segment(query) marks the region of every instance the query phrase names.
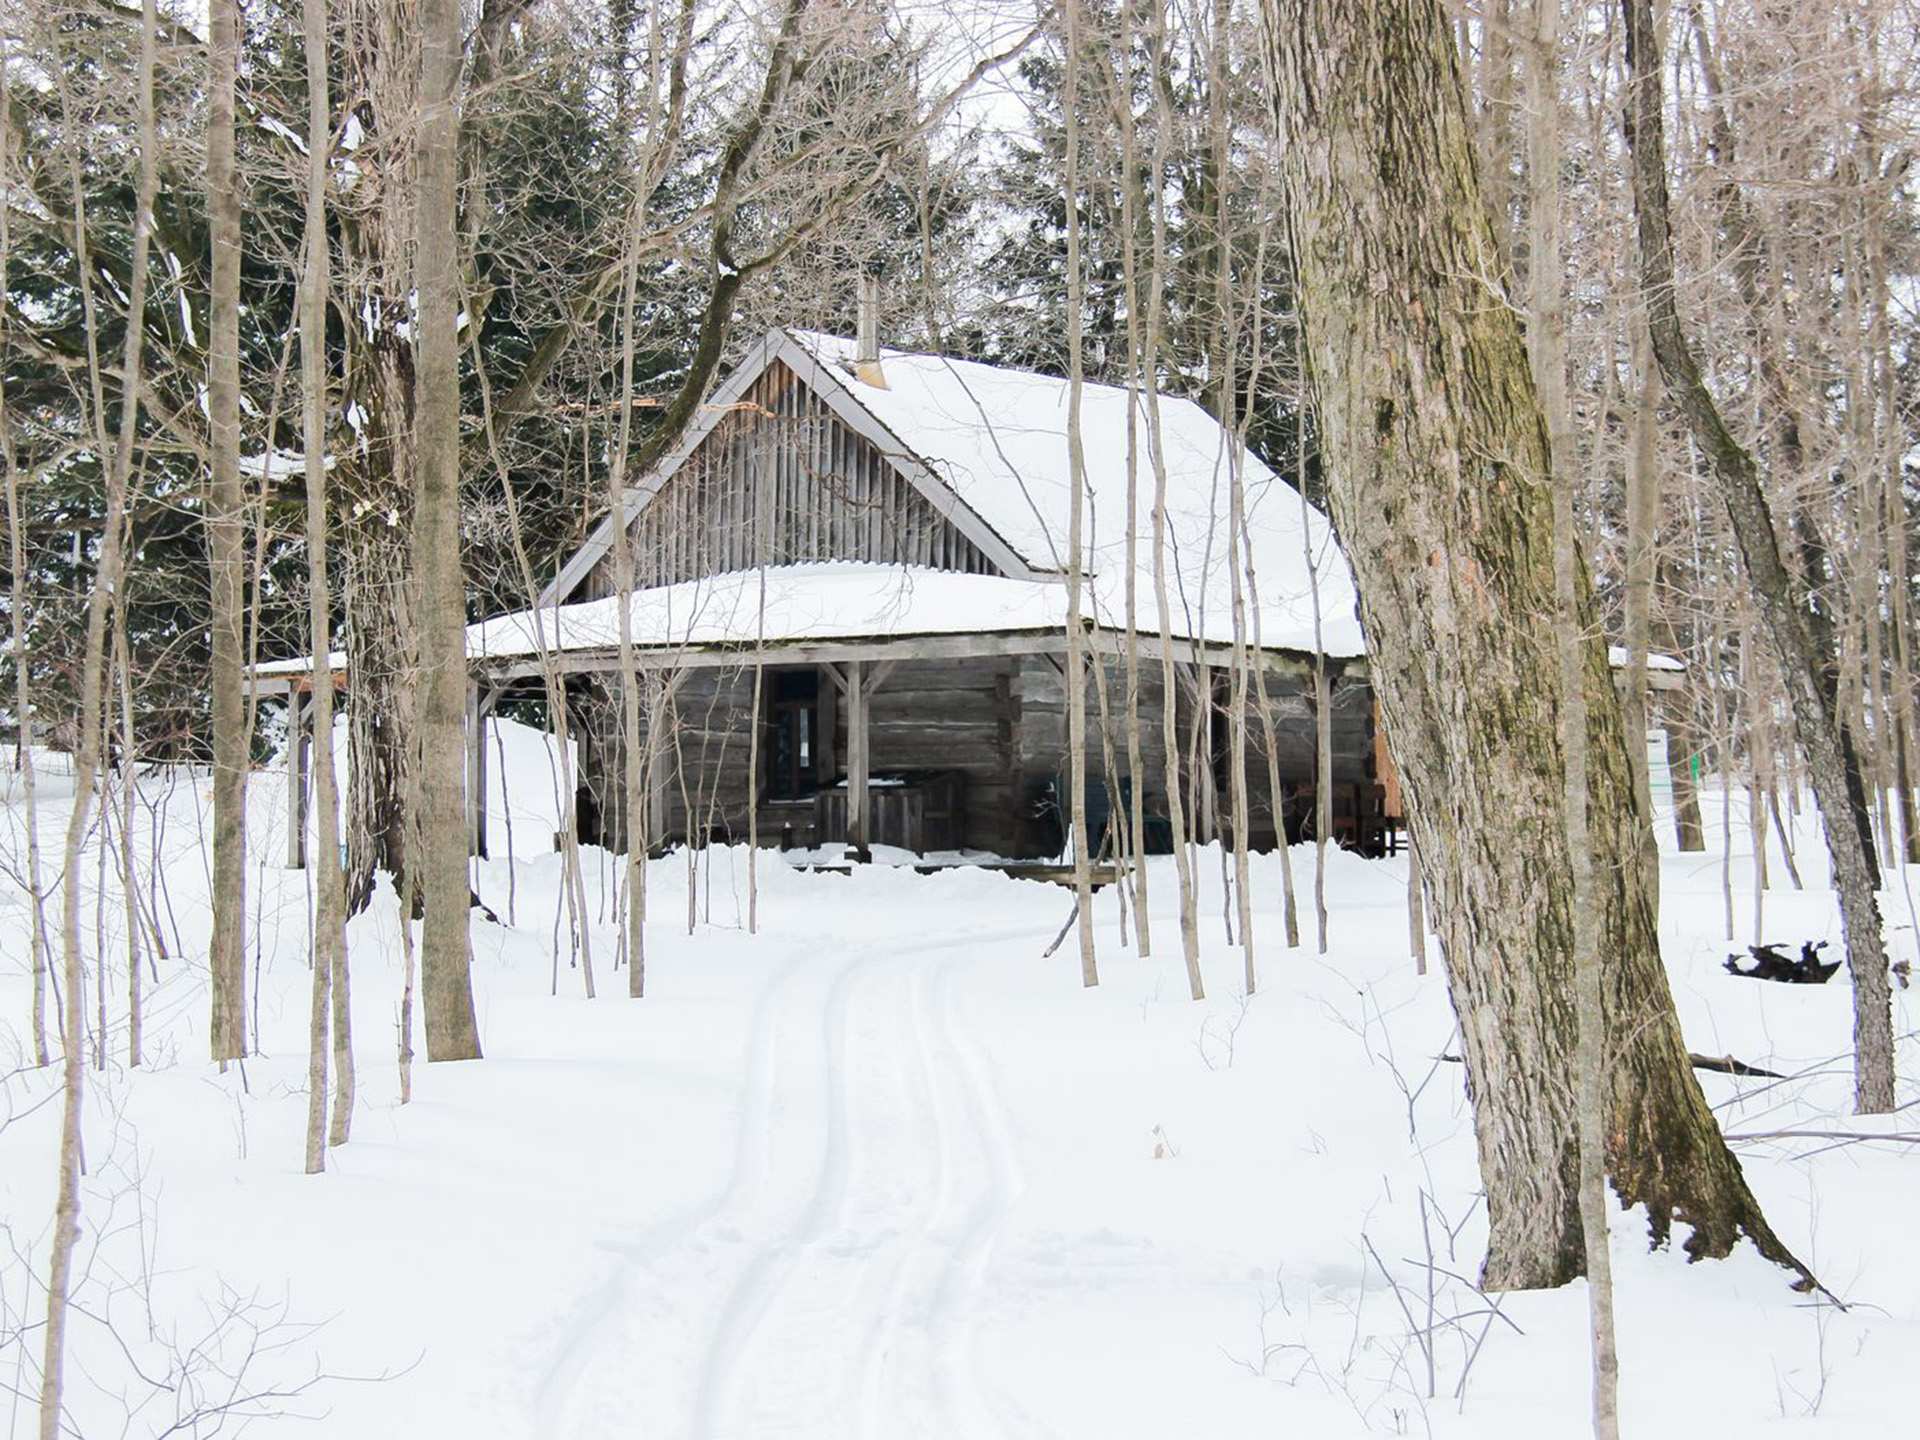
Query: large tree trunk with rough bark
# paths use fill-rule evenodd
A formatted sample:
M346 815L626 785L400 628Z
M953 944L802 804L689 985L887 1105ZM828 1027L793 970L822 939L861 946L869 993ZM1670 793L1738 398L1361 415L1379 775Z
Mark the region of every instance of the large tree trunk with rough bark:
M1584 668L1593 607L1580 604L1581 550L1574 417L1568 394L1566 279L1563 249L1560 21L1563 0L1531 0L1531 33L1524 48L1528 187L1528 355L1548 438L1553 517L1554 587L1558 621L1559 707L1558 739L1563 755L1564 830L1570 867L1575 1011L1575 1100L1578 1153L1578 1192L1589 1314L1593 1440L1618 1440L1618 1359L1606 1190L1606 1032L1589 796L1589 721ZM1638 657L1640 690L1636 707L1631 679L1626 714L1639 717L1626 730L1635 812L1644 823L1650 813L1646 772L1643 645ZM1643 880L1649 895L1657 895L1658 871L1652 868ZM1645 842L1640 853L1652 864ZM1641 840L1652 840L1642 824Z
M206 508L211 574L211 696L213 756L212 893L216 896L210 958L212 1059L222 1062L245 1055L245 801L249 746L244 673L245 500L239 470L239 362L240 202L235 171L235 70L238 46L238 12L235 0L213 0L210 10L211 82L207 142L207 180L211 257L207 399L212 445Z
M1755 461L1726 428L1687 342L1677 310L1664 155L1660 58L1651 0L1623 0L1630 78L1627 114L1642 280L1647 296L1649 333L1666 384L1718 484L1757 608L1772 645L1825 829L1840 906L1854 991L1855 1102L1858 1113L1888 1113L1895 1105L1890 982L1877 897L1878 869L1865 783L1855 737L1843 723L1825 648L1810 623L1803 585L1796 583L1782 555L1771 509Z
M348 6L336 17L343 29L344 86L381 159L330 198L341 238L341 308L359 320L343 332L349 352L340 404L352 433L329 477L338 523L339 583L344 603L349 753L347 784L348 905L355 912L369 900L376 872L388 871L397 892L406 893L412 821L409 810L417 736L412 714L416 676L415 579L412 562L416 361L412 307L415 168L407 137L419 103L419 41L411 10L387 2Z
M419 9L422 55L420 110L416 140L417 192L416 272L418 296L414 565L418 589L418 693L420 853L414 860L424 901L421 955L422 995L429 1061L480 1058L470 978L464 723L466 710L465 601L458 508L460 462L456 197L458 122L456 104L461 42L459 0L424 0Z
M350 400L364 427L360 446L336 480L346 502L341 512L349 744L347 831L349 909L355 912L367 902L377 870L391 873L396 889L402 889L409 861L407 808L415 734L411 712L416 660L414 640L413 507L413 359L408 344L391 334L377 337L358 365L358 391Z
M1459 62L1439 0L1350 5L1335 0L1266 0L1305 353L1320 417L1333 508L1358 580L1376 690L1432 893L1463 1045L1491 1226L1482 1282L1495 1290L1560 1285L1584 1267L1573 1094L1574 979L1564 762L1558 735L1551 452L1519 325L1505 297L1486 288L1503 272L1479 187ZM1583 565L1577 579L1588 706L1590 820L1610 1059L1606 1099L1609 1171L1622 1201L1647 1205L1656 1239L1684 1220L1692 1256L1725 1255L1744 1234L1776 1262L1799 1268L1765 1221L1693 1078L1658 949L1622 720Z

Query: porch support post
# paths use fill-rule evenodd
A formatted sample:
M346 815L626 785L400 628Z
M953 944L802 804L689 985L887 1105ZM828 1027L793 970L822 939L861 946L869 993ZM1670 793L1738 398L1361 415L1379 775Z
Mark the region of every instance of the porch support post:
M643 842L648 852L652 854L664 846L666 826L667 795L666 776L666 749L661 731L665 723L666 709L663 678L655 671L641 671L640 675L646 702L646 726L644 738L645 809Z
M673 756L671 711L673 699L689 673L684 669L673 671L653 669L640 671L646 695L644 748L646 826L645 841L649 855L663 851L667 840L670 767Z
M491 686L484 691L475 683L468 686L467 709L467 818L469 855L484 858L488 857L487 816L489 776L487 758L485 722L497 702L501 686Z
M309 757L308 718L311 708L310 702L300 690L290 687L288 693L287 812L286 869L304 869L306 861L306 783Z
M870 859L869 767L867 697L865 682L865 661L852 660L847 663L847 684L849 751L848 775L849 781L848 815L856 857L863 861Z

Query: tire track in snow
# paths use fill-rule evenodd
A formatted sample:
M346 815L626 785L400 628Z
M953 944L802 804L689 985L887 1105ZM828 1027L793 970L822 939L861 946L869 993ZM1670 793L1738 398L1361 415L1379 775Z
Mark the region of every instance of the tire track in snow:
M894 1264L886 1295L867 1320L861 1354L861 1374L858 1387L859 1434L863 1440L898 1440L909 1417L922 1422L943 1412L943 1399L932 1384L928 1357L931 1341L928 1316L948 1254L939 1234L954 1206L952 1191L958 1170L954 1157L954 1128L949 1107L942 1103L928 1021L928 965L916 963L908 973L907 1032L912 1042L906 1082L916 1098L914 1133L932 1136L933 1150L926 1209ZM893 1403L891 1422L886 1417L889 1382L911 1390ZM933 1433L959 1433L950 1425Z
M959 1224L947 1217L966 1213L952 1195L956 1106L942 1102L929 1023L929 955L1031 936L1031 926L1015 930L869 952L834 998L822 1050L826 1065L827 1121L812 1199L785 1234L771 1236L734 1292L713 1335L694 1433L704 1440L786 1433L842 1440L855 1433L892 1440L911 1435L987 1436L994 1432L938 1422L952 1413L932 1380L929 1314L950 1266ZM901 1380L908 1393L889 1397L887 1380Z
M705 1201L662 1223L599 1243L616 1271L575 1309L539 1392L540 1434L594 1434L644 1416L639 1434L712 1440L779 1433L889 1440L921 1435L981 1440L1034 1431L978 1385L972 1353L979 1276L1019 1180L998 1099L954 1035L947 989L956 956L942 964L939 955L1034 938L1032 926L884 950L866 935L864 954L838 945L787 960L759 991L748 1042L730 1173Z
M970 1122L984 1152L986 1184L950 1248L948 1265L935 1298L928 1326L933 1336L934 1385L943 1412L960 1420L958 1437L1053 1434L990 1381L981 1363L979 1329L981 1298L995 1246L1024 1181L1005 1106L984 1051L956 1019L953 989L955 966L943 966L934 987L934 1009L941 1052L951 1061L940 1068L957 1081Z
M786 1117L785 1132L796 1137L814 1128L821 1136L820 1155L810 1187L792 1224L762 1243L730 1290L706 1346L690 1429L696 1437L715 1437L729 1433L723 1427L743 1397L744 1353L808 1250L818 1242L845 1193L848 1162L846 1141L848 1090L845 1075L846 1030L853 977L874 962L871 956L849 963L837 972L816 1026L814 1062L806 1068L815 1082L806 1107L825 1111L813 1127ZM769 1126L758 1148L765 1181L772 1177L775 1138ZM769 1120L774 1104L766 1106Z
M662 1254L673 1254L738 1204L758 1152L764 1151L780 1082L782 1047L774 1039L781 1007L807 970L795 964L760 989L747 1039L739 1125L727 1179L703 1201L626 1239L602 1239L596 1246L615 1260L607 1279L575 1309L553 1349L554 1356L536 1390L535 1407L545 1434L566 1435L588 1432L578 1412L595 1397L582 1393L586 1379L607 1373L593 1361L621 1340L620 1327L611 1322L635 1305L635 1281Z

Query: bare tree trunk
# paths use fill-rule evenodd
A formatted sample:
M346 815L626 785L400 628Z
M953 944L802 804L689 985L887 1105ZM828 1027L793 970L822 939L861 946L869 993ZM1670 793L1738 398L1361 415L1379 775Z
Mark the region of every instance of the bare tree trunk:
M1896 364L1892 347L1884 211L1890 204L1889 196L1869 196L1868 242L1870 246L1872 339L1879 421L1874 467L1881 478L1878 521L1885 550L1884 563L1890 591L1887 616L1888 686L1891 703L1886 717L1899 822L1899 840L1895 853L1902 863L1920 865L1920 803L1916 803L1913 748L1916 738L1915 674L1912 659L1911 580L1913 573L1910 528L1904 500L1905 431L1901 427ZM1876 178L1881 167L1875 158Z
M244 492L239 469L240 425L239 296L241 247L241 205L234 158L235 92L239 17L237 0L210 0L209 21L211 73L207 139L207 200L212 249L208 353L207 402L212 445L207 504L212 612L211 707L213 734L213 931L210 956L212 1058L222 1064L246 1054L245 1011L245 811L248 756L244 670Z
M1755 944L1764 943L1765 893L1768 883L1766 814L1764 801L1767 730L1765 711L1771 697L1757 656L1758 645L1750 617L1750 607L1742 607L1747 612L1741 643L1746 707L1748 828L1750 837L1753 885L1753 935Z
M1894 1106L1894 1066L1890 987L1877 896L1877 865L1862 769L1853 738L1842 723L1824 661L1779 546L1772 515L1754 460L1727 430L1690 350L1677 310L1664 152L1660 58L1651 0L1624 0L1630 74L1628 128L1640 256L1652 341L1666 384L1718 482L1762 622L1768 631L1826 830L1854 985L1855 1104L1858 1113L1886 1113Z
M1408 854L1408 918L1410 950L1415 962L1417 974L1426 975L1428 966L1426 943L1427 921L1425 911L1424 881L1419 849L1410 829L1406 838Z
M29 595L25 529L20 509L18 460L7 410L4 371L0 371L0 468L4 468L10 563L9 610L14 671L14 702L26 853L32 983L31 1026L35 1064L43 1067L51 1062L46 1033L47 983L51 952L47 933L39 834L31 675L27 658L25 606ZM4 35L0 35L0 193L10 193L13 140L9 91L12 66ZM10 207L0 203L0 295L10 293L7 285L11 252Z
M1636 800L1646 826L1641 854L1652 875L1650 892L1658 893L1658 849L1652 825L1653 816L1646 734L1650 727L1648 660L1660 492L1658 449L1658 374L1643 316L1636 311L1630 320L1633 377L1637 383L1632 402L1626 470L1626 569L1623 600L1627 665L1624 704Z
M1576 1021L1570 866L1555 637L1551 453L1517 321L1507 306L1487 304L1482 277L1498 273L1498 257L1480 194L1458 60L1438 0L1355 6L1332 0L1266 0L1304 349L1319 408L1333 506L1358 582L1373 675L1414 830L1422 839L1466 1062L1491 1230L1482 1281L1493 1289L1562 1284L1584 1268L1575 1105L1567 1082ZM1675 1017L1641 865L1620 710L1584 574L1575 575L1588 715L1590 815L1612 1055L1607 1100L1608 1166L1624 1203L1646 1205L1656 1237L1683 1216L1693 1256L1727 1254L1744 1233L1775 1261L1803 1271L1767 1225L1701 1094Z
M1254 994L1257 981L1248 849L1250 820L1246 746L1250 657L1247 644L1246 584L1241 549L1246 530L1243 427L1236 422L1237 346L1233 305L1231 212L1226 177L1230 158L1227 95L1230 79L1231 0L1215 0L1210 31L1209 129L1216 188L1214 223L1217 388L1217 417L1224 432L1233 437L1227 458L1230 521L1227 554L1230 582L1231 635L1229 800L1231 805L1233 882L1243 963L1244 994Z
M615 584L622 735L623 835L625 858L624 914L629 997L643 998L645 981L644 933L646 846L641 840L644 775L640 725L640 680L635 660L631 617L634 577L631 535L626 520L626 474L632 434L633 402L635 271L637 257L631 237L623 270L620 319L619 427L609 469L611 555ZM637 214L628 236L638 234Z
M331 280L326 225L326 189L331 137L327 0L302 0L309 101L305 247L299 314L309 600L309 640L313 659L312 694L314 853L309 865L316 893L311 960L314 970L310 1040L310 1082L319 1093L309 1098L308 1173L324 1167L320 1136L328 1067L324 1052L330 1027L335 1089L328 1144L340 1145L349 1138L355 1086L346 937L347 889L339 832L339 790L334 755L334 680L329 659L332 629L331 540L328 500L326 314ZM321 1007L331 1001L331 1023Z
M126 927L128 1024L127 1039L128 1066L135 1069L142 1064L144 1039L140 933L141 927L140 901L133 845L133 820L138 771L136 760L133 698L125 608L116 605L113 638L114 666L119 679L120 713L120 815L119 858ZM143 125L143 148L151 147L155 139L151 126Z
M1119 135L1122 277L1126 300L1127 469L1124 594L1125 736L1129 785L1128 837L1130 841L1135 925L1139 953L1144 959L1152 954L1145 814L1145 780L1140 711L1139 602L1139 439L1142 339L1139 312L1137 237L1139 185L1137 180L1138 150L1129 69L1133 46L1134 6L1118 6L1119 42L1108 58L1117 60L1118 74L1102 76L1114 109Z
M558 772L556 806L562 822L561 843L563 882L555 914L565 907L574 918L578 929L569 932L577 953L587 954L583 875L580 860L578 791L571 739L572 730L565 680L536 607L534 637L543 680ZM523 588L530 594L539 589L527 547L512 475L499 448L499 433L485 369L476 362L474 369L482 404L482 429L502 491L510 546ZM557 993L559 949L555 935L553 992ZM558 622L555 618L554 645L559 641ZM589 997L592 964L588 953ZM644 882L638 892L644 906Z
M420 114L416 138L418 339L416 494L414 532L419 618L420 853L418 860L424 904L421 950L421 978L429 1061L480 1058L469 970L470 893L467 876L464 803L465 601L459 530L460 406L456 320L459 296L456 219L458 96L461 43L459 0L423 0L418 9L422 51Z
M1313 616L1314 636L1313 681L1315 734L1314 826L1315 862L1314 896L1317 931L1317 953L1326 955L1329 942L1329 918L1325 888L1326 856L1332 822L1331 694L1323 636L1323 618L1318 577L1318 558L1313 552L1309 507L1304 480L1304 462L1296 468L1302 479L1300 494L1302 546Z
M310 1175L323 1173L326 1168L331 969L324 952L331 941L324 932L325 899L319 892L320 883L317 876L310 954L308 1100L303 1172ZM289 764L293 764L301 742L300 699L297 691L290 693ZM320 867L338 866L338 859L322 852L313 858ZM316 684L331 684L331 676L316 676ZM324 667L326 651L318 650L321 660L315 671ZM306 0L305 8L310 16L315 0Z
M1177 714L1178 683L1172 649L1172 623L1166 559L1170 545L1166 506L1167 476L1158 382L1167 267L1166 188L1156 183L1148 202L1152 236L1141 369L1148 425L1148 451L1154 474L1154 500L1151 520L1154 584L1160 647L1162 734L1165 791L1176 870L1183 954L1192 999L1204 999L1204 984L1199 962L1195 883L1187 842L1187 813L1183 799ZM1165 175L1172 121L1164 86L1155 86L1155 129L1150 175ZM1165 63L1168 42L1165 11L1156 7L1149 42L1157 63ZM1136 170L1127 183L1141 184Z
M1607 1041L1594 856L1589 821L1589 738L1585 672L1590 643L1580 595L1576 446L1567 387L1565 288L1561 183L1562 154L1559 81L1561 0L1533 0L1533 33L1526 48L1529 278L1528 358L1548 434L1548 479L1552 486L1554 594L1557 607L1559 668L1557 740L1564 756L1564 831L1569 873L1574 1004L1578 1206L1588 1287L1592 1426L1595 1440L1618 1440L1618 1364L1606 1195ZM1641 756L1627 800L1644 838L1645 747L1643 702L1639 730L1627 729L1628 753ZM1657 895L1657 869L1642 874L1642 889Z
M1326 856L1332 822L1331 795L1332 781L1331 732L1331 691L1324 652L1320 650L1319 627L1316 619L1316 650L1313 669L1315 735L1315 780L1314 789L1315 869L1314 896L1317 931L1317 953L1327 954L1329 940L1329 917L1325 886ZM1316 586L1316 616L1318 611Z
M413 1020L417 983L417 960L413 914L418 883L411 878L395 877L403 888L397 890L403 961L402 989L396 1017L396 1052L400 1105L410 1104L412 1071L415 1054L413 1043L414 1025Z
M1685 854L1703 852L1706 845L1703 820L1700 808L1696 768L1700 763L1695 696L1689 691L1668 710L1669 759L1674 798L1674 814L1678 849Z
M1084 382L1083 305L1084 280L1081 272L1079 131L1081 35L1079 0L1063 0L1065 57L1065 165L1067 332L1069 379L1067 430L1071 486L1067 566L1067 710L1076 916L1083 986L1097 985L1090 864L1092 845L1087 829L1086 787L1087 783L1086 729L1087 637L1082 621L1083 556L1086 476L1082 430L1082 406Z
M87 602L77 735L73 764L73 801L65 834L62 914L63 1026L63 1095L58 1186L50 1247L38 1417L39 1440L58 1440L62 1427L65 1349L73 1259L80 1235L80 1191L84 1087L85 969L80 924L83 901L82 859L100 763L109 606L122 585L127 489L137 435L150 235L158 160L152 145L143 145L140 159L121 372L123 402L117 441L109 448L84 190L77 160L70 164L76 270L81 295L93 440L106 471L105 516L94 586ZM138 85L143 118L151 115L157 24L157 0L144 0ZM64 77L56 79L64 111L68 107ZM150 121L143 126L143 140L154 134Z

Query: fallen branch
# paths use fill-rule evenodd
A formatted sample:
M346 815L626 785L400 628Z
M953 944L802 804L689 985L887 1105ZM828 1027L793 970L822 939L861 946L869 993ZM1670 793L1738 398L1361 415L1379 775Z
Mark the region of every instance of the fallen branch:
M1079 902L1077 898L1063 926L1052 942L1043 952L1042 958L1049 958L1058 950L1077 921L1079 914Z
M1779 1073L1741 1061L1731 1056L1714 1057L1689 1052L1689 1060L1695 1069L1740 1076L1774 1079L1790 1078Z
M1814 1139L1847 1142L1886 1142L1910 1144L1920 1144L1920 1132L1865 1133L1849 1131L1793 1129L1775 1131L1731 1133L1724 1136L1729 1143L1782 1139Z
M1689 1052L1689 1061L1694 1069L1739 1076L1773 1079L1787 1079L1791 1077L1737 1059L1729 1055L1718 1057ZM1451 1053L1444 1053L1438 1058L1445 1063L1462 1063L1462 1057Z

